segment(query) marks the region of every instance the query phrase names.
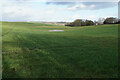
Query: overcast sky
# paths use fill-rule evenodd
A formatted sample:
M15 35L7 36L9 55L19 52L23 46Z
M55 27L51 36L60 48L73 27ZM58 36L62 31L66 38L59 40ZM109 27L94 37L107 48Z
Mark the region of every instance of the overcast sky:
M5 21L45 21L49 22L54 21L52 22L61 21L74 21L76 19L83 19L96 20L101 17L105 18L108 17L117 17L118 15L118 2L86 2L79 2L82 0L77 1L73 0L67 1L59 0L59 2L54 0L22 0L5 0L3 1L2 2L2 20Z

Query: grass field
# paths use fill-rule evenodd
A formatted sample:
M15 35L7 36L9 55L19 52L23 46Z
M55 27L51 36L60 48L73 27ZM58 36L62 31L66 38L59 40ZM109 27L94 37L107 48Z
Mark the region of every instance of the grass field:
M2 44L3 52L3 78L21 78L19 77L26 78L92 78L115 78L119 76L117 76L118 70L118 39L118 25L107 25L93 26L77 27L73 27L59 26L43 24L38 23L16 22L3 22L2 25L2 40L3 46ZM49 32L49 30L55 30L53 29L64 30L64 32Z

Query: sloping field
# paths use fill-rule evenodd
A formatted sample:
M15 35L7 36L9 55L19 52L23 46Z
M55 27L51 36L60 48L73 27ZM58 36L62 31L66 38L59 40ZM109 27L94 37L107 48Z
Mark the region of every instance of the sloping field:
M2 24L2 28L3 58L3 78L21 78L19 77L26 78L92 78L101 78L99 77L106 78L112 78L117 77L118 63L118 44L117 40L118 36L118 25L106 25L96 26L76 27L71 27L59 26L36 23L18 22L3 22ZM49 32L49 30L65 30L62 32Z

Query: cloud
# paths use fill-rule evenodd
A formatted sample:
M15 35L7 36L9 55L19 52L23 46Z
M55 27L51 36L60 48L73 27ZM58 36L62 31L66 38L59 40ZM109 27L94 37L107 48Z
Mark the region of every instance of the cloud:
M96 5L95 4L87 5L86 5L82 3L78 4L76 4L72 6L67 8L69 10L78 10L81 9L79 10L84 9L96 9Z
M5 2L3 1L12 2L19 4L23 4L22 3L24 4L30 2L44 2L49 5L62 5L62 6L66 5L68 10L77 10L86 9L95 10L107 8L113 7L118 5L118 0L98 0L100 1L92 0L11 0L13 1L7 0L2 1ZM9 2L8 4L10 4ZM91 2L92 1L94 2Z
M66 9L71 10L79 10L84 9L95 10L107 8L113 7L118 5L117 4L116 2L46 2L46 4L50 4L59 5L66 5L69 7Z
M66 8L69 10L76 10L80 8L83 9L87 8L87 6L81 3L82 4L77 4L71 7Z
M94 20L97 17L93 16L97 13L93 14L95 13L85 13L89 16L87 16L83 13L82 15L82 11L80 14L79 11L74 13L75 12L71 10L83 10L81 9L86 10L84 9L96 10L100 9L109 8L110 6L112 7L114 3L110 3L106 2L108 3L103 2L105 3L93 2L79 2L81 3L75 2L50 2L46 0L45 4L40 2L39 3L35 1L42 1L40 0L11 0L13 1L7 0L3 0L2 7L2 11L1 10L0 12L2 12L2 17L3 20L12 21L61 21L65 20L63 21L75 20L77 18L88 19L86 18ZM74 15L76 14L77 14L79 15ZM112 13L114 12L109 12ZM72 17L73 14L74 16ZM94 12L93 10L92 12ZM48 2L50 3L47 3ZM61 6L58 6L59 5ZM65 14L67 15L64 15ZM80 15L82 16L79 16Z
M46 14L54 14L56 12L52 10L48 10L47 12L46 10Z
M66 5L75 4L75 2L46 2L46 4L51 4L62 5Z
M2 20L5 21L41 21L39 20L43 21L41 20L47 20L53 18L53 16L52 15L56 12L54 10L48 9L50 10L47 9L45 10L39 7L40 8L36 8L34 5L30 5L20 4L15 2L11 2L7 1L8 2L3 2L2 9Z
M4 20L26 20L32 15L28 14L32 12L31 11L28 7L23 6L25 7L19 6L14 6L16 5L2 8L3 9L2 14L3 21Z
M49 2L55 2L53 3L61 2L63 3L66 2L64 3L69 2L119 2L119 0L46 0ZM40 1L41 0L39 0L39 1Z
M33 17L37 17L33 15L36 15L38 16L39 15L35 14L39 12L35 9L29 6L19 4L19 3L14 2L10 1L5 1L7 2L3 2L2 5L2 20L9 21L26 21L32 18Z

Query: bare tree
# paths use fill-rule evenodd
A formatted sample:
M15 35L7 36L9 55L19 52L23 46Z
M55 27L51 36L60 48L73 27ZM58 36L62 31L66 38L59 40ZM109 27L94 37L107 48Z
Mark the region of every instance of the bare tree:
M104 23L105 19L105 18L100 17L97 22L98 22L98 25L102 25Z

